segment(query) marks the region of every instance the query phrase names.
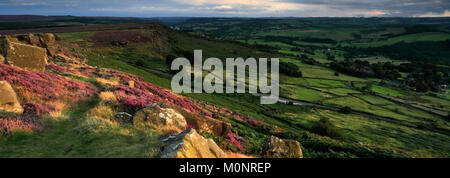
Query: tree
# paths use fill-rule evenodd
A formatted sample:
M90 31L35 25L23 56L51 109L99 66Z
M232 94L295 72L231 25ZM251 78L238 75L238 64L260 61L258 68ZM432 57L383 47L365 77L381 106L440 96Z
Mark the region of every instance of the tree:
M425 92L429 91L429 88L427 84L422 80L418 81L416 83L416 90L419 92Z
M338 129L328 118L322 118L312 126L311 131L312 132L323 136L327 136L334 139L344 139L344 137L342 133Z
M300 71L298 66L290 62L286 63L287 62L280 62L280 73L290 76L295 77L302 77L302 72Z
M338 111L341 113L346 114L350 114L352 111L350 107L347 106L342 108Z

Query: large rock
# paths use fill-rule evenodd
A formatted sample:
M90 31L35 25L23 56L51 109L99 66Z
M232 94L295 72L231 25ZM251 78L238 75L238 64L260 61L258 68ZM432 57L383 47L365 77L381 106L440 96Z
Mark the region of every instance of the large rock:
M54 35L49 33L42 33L38 34L35 34L21 35L17 37L21 42L35 46L41 47L46 49L49 56L56 56L56 55L58 48L56 43L56 39Z
M43 33L45 34L38 34L39 39L40 43L40 45L37 45L44 48L46 48L49 56L56 56L56 55L58 48L56 43L55 36L53 34L47 33ZM31 41L30 42L31 44Z
M292 140L281 139L273 136L272 135L266 144L265 147L263 151L263 156L267 158L303 158L302 150L299 142Z
M8 35L0 37L0 53L2 54L6 54L6 51L7 43L21 43L39 47L46 49L46 52L48 56L56 57L58 50L58 46L56 42L56 38L53 34L47 33L42 33L38 34L16 35L12 36Z
M141 110L137 112L133 118L133 124L139 124L141 123L146 124L148 123L160 128L165 127L175 127L179 129L184 130L186 129L187 123L184 116L179 113L174 109L170 108L161 108L161 107L157 105L155 106L149 107Z
M13 89L9 83L5 81L0 81L0 110L3 110L7 112L17 113L21 114L23 111L23 109L20 104L17 98L17 96Z
M10 65L31 71L36 72L45 71L45 67L47 63L47 59L46 50L42 48L34 46L18 43L12 42L8 42L7 46L6 55L6 63Z
M232 128L231 124L228 123L217 119L215 119L197 114L193 114L186 111L181 111L182 113L185 117L187 122L191 127L196 129L200 132L205 132L210 133L216 136L221 136L226 137L229 132L231 132L231 128Z
M223 150L211 139L206 139L197 133L196 130L191 128L174 137L170 137L164 141L165 145L161 154L161 158L225 158L227 157Z

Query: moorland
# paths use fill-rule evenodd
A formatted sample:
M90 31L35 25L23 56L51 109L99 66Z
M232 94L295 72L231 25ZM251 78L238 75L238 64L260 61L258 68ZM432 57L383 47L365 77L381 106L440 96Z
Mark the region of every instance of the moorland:
M101 93L118 91L105 83L115 83L113 78L106 77L109 70L120 71L118 75L119 80L130 74L141 77L138 81L148 83L169 90L172 74L170 64L174 57L192 58L194 49L202 49L205 58L212 57L223 59L230 57L280 58L280 94L284 102L271 105L261 105L259 97L249 94L220 94L190 93L181 95L191 100L231 125L231 132L242 139L234 140L229 136L221 136L203 133L204 138L211 138L223 149L242 156L261 157L265 141L271 136L295 140L301 143L304 157L321 158L357 157L361 158L400 157L449 157L450 153L450 97L448 85L450 81L450 18L173 18L146 19L130 18L92 18L71 17L33 18L25 23L18 17L0 22L0 34L49 32L54 33L63 53L74 58L86 58L86 65L102 69L96 72L92 69L54 61L49 64L45 72L59 77L63 80L73 80L87 86L81 88L91 94L84 100L68 102L64 100L48 105L61 106L59 111L40 115L39 119L45 126L38 131L24 132L19 131L0 136L0 157L155 157L159 155L160 138L165 134L153 128L144 128L118 124L114 117L116 113L125 111L133 114L140 108L136 105L130 108L127 103L111 104L102 100ZM19 97L22 102L48 103L45 97L21 97L19 91ZM226 114L222 109L242 114L244 119ZM5 78L10 74L1 73ZM148 91L155 92L151 86Z

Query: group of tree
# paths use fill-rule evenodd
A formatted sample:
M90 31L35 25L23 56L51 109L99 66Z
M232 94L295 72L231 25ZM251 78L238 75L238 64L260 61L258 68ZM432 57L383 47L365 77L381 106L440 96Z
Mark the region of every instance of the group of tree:
M352 58L363 55L368 56L377 56L381 55L395 60L407 60L413 62L422 62L434 64L441 64L450 65L450 39L445 41L435 42L414 42L410 43L400 42L392 45L388 45L377 47L360 48L354 47L348 47L340 48L346 52L345 57L348 58Z
M371 64L367 61L359 60L347 60L343 61L335 61L330 64L330 68L342 73L363 78L377 78L388 79L393 80L398 78L402 76L401 75L398 69L393 64L389 62L381 63L377 63Z
M409 73L407 77L402 81L405 86L416 88L417 91L422 92L426 92L430 90L436 92L440 91L440 85L446 84L450 83L450 69L446 66L442 66L430 64L423 63L417 62L419 63L407 63L401 64L397 67L399 71Z
M298 66L290 62L280 62L279 65L279 69L280 73L293 77L301 77L303 76L301 71L300 70Z
M441 85L450 83L450 68L446 66L442 66L426 63L419 62L409 63L403 63L399 65L395 65L390 62L377 63L371 64L367 61L357 60L347 60L343 61L335 61L330 64L331 68L339 72L358 77L367 78L379 78L394 81L398 81L398 84L406 88L412 88L419 92L424 92L431 91L438 92ZM406 77L402 78L401 72L409 74Z

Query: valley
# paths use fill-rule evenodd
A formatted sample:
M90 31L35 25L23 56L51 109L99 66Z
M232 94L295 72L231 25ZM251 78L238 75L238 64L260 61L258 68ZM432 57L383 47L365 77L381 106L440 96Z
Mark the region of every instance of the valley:
M166 24L132 19L96 22L87 28L74 27L30 28L25 31L0 30L1 34L40 32L54 33L60 54L50 59L44 73L52 76L38 80L42 82L56 78L90 86L76 91L86 91L84 97L55 95L56 99L30 97L40 92L27 90L22 87L27 82L17 83L10 72L0 72L0 80L10 80L22 103L32 102L59 108L58 112L45 112L36 118L44 126L36 131L17 131L0 136L0 157L161 157L162 140L173 131L147 125L123 124L116 119L116 114L123 111L133 115L151 103L165 103L173 107L185 117L208 117L230 124L232 136L201 132L202 137L210 138L231 157L265 157L264 143L272 136L298 141L305 158L387 158L410 157L449 157L450 153L450 95L446 86L450 82L448 61L449 21L445 17L438 23L430 23L431 19L338 18L334 19L308 18L255 19L249 18L188 18L180 22ZM195 49L203 49L203 58L214 57L224 59L229 57L280 58L280 63L284 63L280 69L280 102L272 105L261 105L259 94L227 94L187 93L177 96L171 92L171 80L174 73L168 66L175 56L191 59ZM33 76L33 73L22 72L3 64L0 69ZM132 79L143 93L126 88ZM106 96L111 95L118 102L110 102ZM18 118L3 113L0 118ZM139 103L128 102L128 97ZM123 97L123 91L130 95ZM204 76L211 71L203 71ZM63 87L53 83L53 87ZM72 101L77 97L81 101Z

